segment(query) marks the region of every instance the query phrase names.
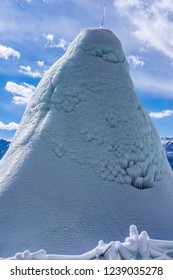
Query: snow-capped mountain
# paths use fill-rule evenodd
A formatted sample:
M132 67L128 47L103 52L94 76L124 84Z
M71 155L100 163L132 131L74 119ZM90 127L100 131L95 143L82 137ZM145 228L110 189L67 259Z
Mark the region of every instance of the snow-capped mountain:
M2 139L0 139L0 160L2 158L8 149L10 144L10 142Z
M162 137L161 140L161 142L167 153L167 154L172 153L173 155L173 138L171 137Z
M67 53L49 69L39 84L32 99L25 112L24 116L7 153L0 163L0 224L4 226L0 233L0 256L5 257L12 256L17 252L26 250L35 251L42 248L52 254L56 245L59 254L79 254L94 247L100 239L105 240L122 240L131 224L136 224L139 230L145 230L156 239L171 239L173 230L173 195L173 175L154 125L137 98L129 72L129 68L119 40L110 30L100 29L90 29L81 32L68 48Z
M161 142L166 152L167 157L170 164L173 170L173 137L162 137L161 140Z

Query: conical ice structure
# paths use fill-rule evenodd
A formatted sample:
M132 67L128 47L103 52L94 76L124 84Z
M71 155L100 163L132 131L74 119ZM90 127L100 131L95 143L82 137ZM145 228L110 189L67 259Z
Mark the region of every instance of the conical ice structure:
M0 256L5 257L27 249L34 251L44 247L49 253L68 254L78 254L93 248L101 238L106 242L112 240L123 240L131 223L136 224L140 230L147 230L151 237L162 239L172 239L173 233L173 177L161 145L160 140L148 114L145 112L135 94L128 67L120 42L110 30L100 29L82 31L77 38L72 42L64 56L53 65L40 82L31 101L26 110L19 128L7 153L0 164L0 186L1 190L0 205Z

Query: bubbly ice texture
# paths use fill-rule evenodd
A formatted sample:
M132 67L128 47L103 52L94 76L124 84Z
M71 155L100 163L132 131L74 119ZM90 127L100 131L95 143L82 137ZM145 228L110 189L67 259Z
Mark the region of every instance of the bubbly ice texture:
M134 91L134 87L129 72L129 68L119 40L110 30L102 29L90 29L81 32L69 47L65 55L54 64L47 72L39 84L31 101L26 110L21 123L7 153L0 164L0 186L1 190L0 205L0 223L4 223L4 230L0 234L0 246L2 254L10 255L23 249L35 250L42 248L52 251L54 241L64 253L75 253L79 250L85 251L101 238L110 240L112 236L121 239L121 235L128 226L134 223L153 232L157 238L164 239L169 238L172 227L169 222L173 215L172 207L173 197L173 177L159 138L150 118L141 105ZM111 222L117 224L117 237ZM76 237L80 239L76 249L75 243Z

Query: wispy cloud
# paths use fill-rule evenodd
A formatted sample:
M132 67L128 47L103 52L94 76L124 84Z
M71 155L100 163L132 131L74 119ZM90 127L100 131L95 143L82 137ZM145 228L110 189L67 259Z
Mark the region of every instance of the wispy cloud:
M32 96L35 89L35 86L32 85L27 83L18 84L10 81L6 83L5 89L9 92L13 94L13 103L16 105L24 105L28 104L29 101Z
M49 34L44 34L44 36L48 42L53 42L54 40L54 34L48 33Z
M131 71L131 73L133 80L135 88L141 92L141 91L146 93L144 94L159 96L171 98L173 98L173 80L168 78L159 78L152 75L135 70L136 71Z
M25 48L24 52L28 51L37 53L37 49L38 45L35 46L35 49L31 50L30 46L36 37L40 43L39 48L43 47L44 43L40 40L44 33L46 35L50 34L55 35L59 38L65 37L69 40L73 39L77 34L82 26L78 18L71 15L66 8L65 1L62 0L45 2L42 0L34 0L30 3L27 3L26 0L7 0L5 1L0 1L0 8L1 13L0 24L1 38L2 36L1 44L7 45L6 41L7 42L13 42L14 47L16 42L20 44ZM75 0L72 0L74 10L77 5L73 4ZM53 9L57 12L53 13ZM49 11L49 4L51 9Z
M173 116L173 110L164 110L160 112L152 112L149 114L152 118L159 119L168 117Z
M139 66L142 67L144 66L144 62L141 57L134 55L129 55L127 58L128 61L131 66L135 68Z
M44 61L37 61L37 65L40 67L44 67L45 64Z
M58 42L57 41L55 38L54 34L48 33L49 34L44 34L44 38L45 36L47 43L46 41L45 47L56 48L63 48L61 49L66 50L69 44L70 43L63 38L60 38Z
M47 4L54 1L55 0L40 0L43 2ZM26 2L30 4L34 1L30 0L24 0L22 1ZM21 1L23 0L15 0L20 3L20 1Z
M173 60L173 38L170 34L170 31L173 30L173 0L155 0L151 1L139 0L129 0L125 1L119 0L114 0L114 4L118 10L119 13L128 18L128 20L132 23L133 27L133 35L139 40L144 43L146 43L150 46L160 51Z
M55 0L41 0L47 4L54 1Z
M0 130L16 130L18 128L19 124L14 122L9 122L11 123L6 124L0 121Z
M27 65L27 66L20 65L19 68L20 68L19 72L24 74L25 75L35 78L41 78L43 74L41 72L37 71L32 71L31 67Z
M20 54L19 52L15 50L10 47L4 46L5 45L0 45L0 58L4 59L6 60L10 58L8 57L20 58Z
M61 38L60 40L59 38L59 43L54 45L53 47L58 48L65 50L66 50L69 45L69 41L68 43L65 39Z
M53 45L50 46L52 47L59 48L63 48L61 49L66 50L69 44L70 43L65 40L66 39L60 38L58 43Z
M41 1L47 4L55 0L43 0ZM31 3L33 1L31 0L25 0L26 2Z

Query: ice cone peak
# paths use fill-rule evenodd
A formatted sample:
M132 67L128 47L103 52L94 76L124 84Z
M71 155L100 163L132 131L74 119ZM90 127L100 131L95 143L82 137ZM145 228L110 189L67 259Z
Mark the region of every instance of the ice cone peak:
M39 135L45 142L48 148L59 158L64 157L69 160L76 161L79 165L88 166L94 171L97 176L106 181L131 185L140 189L153 187L155 183L161 179L169 169L168 163L156 131L147 113L145 112L135 94L129 72L129 68L122 49L120 41L110 30L104 29L88 29L80 33L76 39L72 42L64 56L51 67L37 88L35 95L31 103L27 109L20 128L16 136L14 143L16 142L18 148L24 143L33 142L33 138ZM30 123L30 127L28 130L28 123Z
M90 29L82 32L71 45L67 51L66 58L61 65L61 70L52 78L53 92L51 98L51 102L54 113L51 123L53 123L56 114L61 116L64 126L60 126L57 133L56 125L52 127L51 134L45 131L44 136L47 143L50 149L55 152L58 157L64 156L76 161L80 164L90 166L97 175L104 180L109 181L114 181L121 184L128 184L142 189L154 186L154 183L160 180L165 171L168 167L164 153L158 136L147 113L143 109L136 96L133 89L133 85L129 73L129 69L119 40L111 31L102 29Z
M0 199L0 225L4 226L0 233L0 256L7 257L17 252L26 250L35 251L43 248L51 253L56 245L60 254L79 254L95 246L96 242L101 239L108 240L122 240L122 234L126 235L127 225L136 224L151 233L154 238L165 239L170 239L173 229L172 221L173 217L172 205L173 183L172 173L161 145L160 140L150 118L141 105L135 93L132 81L129 74L129 68L120 42L111 31L103 29L83 30L69 47L65 55L56 62L47 72L39 84L31 101L26 110L19 128L16 133L9 149L0 163ZM137 189L149 188L142 192ZM76 247L76 236L78 236L78 243Z
M82 50L88 54L89 55L101 58L106 61L113 63L123 62L125 58L124 53L122 49L121 44L119 40L110 30L106 29L89 29L80 33L80 34L71 46L68 51L70 51L76 47L78 50Z

